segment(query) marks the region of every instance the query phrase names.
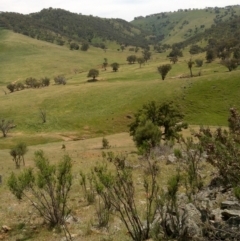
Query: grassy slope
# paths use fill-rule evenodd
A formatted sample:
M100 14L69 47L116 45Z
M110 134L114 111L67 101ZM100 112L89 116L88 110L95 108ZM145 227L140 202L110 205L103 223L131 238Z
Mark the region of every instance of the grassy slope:
M210 28L213 23L214 25L214 19L217 15L222 16L222 21L228 20L231 15L232 11L229 11L225 17L226 10L222 7L217 14L213 10L197 9L185 12L185 11L174 12L170 12L166 13L167 17L166 18L162 18L160 13L158 14L148 16L144 18L140 18L132 21L132 25L133 24L147 30L151 31L155 28L154 33L158 35L164 33L165 37L162 43L173 44L184 40L189 37L193 36L196 33L202 33L205 29ZM236 15L240 15L240 7L233 7L233 12L234 10ZM189 23L183 25L184 21L188 21ZM170 22L166 25L163 25L168 21ZM192 28L192 32L187 31ZM204 28L201 28L201 25L204 25ZM188 34L185 36L183 35Z
M8 139L0 138L0 148L5 148L11 146L13 142L24 140L29 144L44 143L61 139L63 135L68 136L74 134L75 138L99 136L128 130L127 126L131 121L126 115L131 115L146 102L150 100L162 101L166 99L170 100L175 99L180 104L186 116L186 120L193 124L226 125L227 109L233 105L239 106L239 70L230 73L216 62L211 64L204 64L202 71L202 76L191 79L187 78L176 78L179 76L188 74L186 62L190 57L186 48L184 55L168 74L166 81L161 81L156 67L163 63L168 63L167 53L159 54L153 54L151 61L140 68L138 64L130 65L126 63L126 57L133 53L126 50L122 52L117 51L117 45L105 53L101 49L91 48L88 52L72 51L66 48L35 40L3 30L0 35L0 49L1 53L0 66L1 77L0 88L6 90L7 83L14 81L21 81L30 76L38 78L45 76L52 78L59 74L65 74L68 82L66 86L53 86L53 79L50 87L38 89L29 89L5 95L3 90L0 94L0 101L1 105L0 118L13 119L17 126ZM114 74L109 66L107 71L102 70L101 64L106 57L109 63L116 61L121 64L119 71ZM100 72L97 83L87 83L87 73L90 68L98 68ZM39 108L44 108L47 112L47 123L41 124ZM193 72L197 73L199 69L194 67ZM73 69L78 69L79 73L75 74ZM193 58L205 56L201 55Z

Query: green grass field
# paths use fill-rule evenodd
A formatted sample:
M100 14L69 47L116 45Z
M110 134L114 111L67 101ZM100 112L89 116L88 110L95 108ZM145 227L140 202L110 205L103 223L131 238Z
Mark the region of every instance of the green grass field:
M164 63L169 63L166 53L159 54L153 53L151 60L140 68L138 64L127 64L126 57L134 53L127 50L122 52L117 50L117 45L113 45L106 51L91 47L88 52L76 51L71 51L67 48L36 40L5 30L0 32L0 49L1 53L0 64L1 77L0 82L0 101L1 105L0 117L9 120L13 120L18 127L9 133L9 138L0 138L0 148L4 149L21 140L25 140L29 144L38 144L62 140L62 136L73 135L75 139L92 137L128 131L128 124L132 121L126 116L131 116L145 103L152 100L158 101L172 100L178 103L186 116L186 121L191 124L220 125L226 125L229 106L239 106L239 70L228 72L226 68L220 65L217 60L213 63L204 65L201 69L202 76L191 78L178 78L189 73L186 62L191 58L186 48L183 56L172 68L164 82L161 79L156 67ZM28 77L40 78L46 76L52 79L49 87L37 89L27 89L10 94L5 85L12 82L23 81ZM97 68L100 72L97 82L88 83L87 73L90 68ZM118 62L120 67L118 72L113 72L110 65L105 72L101 66L105 58L109 59L107 63ZM67 78L67 84L63 86L54 85L53 77L62 74ZM41 124L40 109L46 110L47 116L47 123ZM192 56L193 60L197 58L204 58L204 54L196 56ZM199 73L199 68L193 67L193 74ZM141 52L137 53L139 57Z

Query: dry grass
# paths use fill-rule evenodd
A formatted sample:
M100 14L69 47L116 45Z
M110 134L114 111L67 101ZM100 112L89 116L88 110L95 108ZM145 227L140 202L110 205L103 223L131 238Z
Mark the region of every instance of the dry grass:
M71 233L79 236L77 240L104 240L104 238L115 240L127 240L128 237L125 228L117 217L111 218L110 230L99 230L90 228L92 224L96 223L95 218L95 205L88 206L83 196L79 182L79 171L82 170L87 174L97 162L102 162L102 137L76 141L68 140L68 137L64 137L65 141L54 143L41 145L29 146L29 150L25 157L26 163L26 167L34 166L33 159L35 150L42 149L51 162L57 163L66 152L72 158L73 164L74 183L70 197L70 206L72 207L73 215L77 217L79 222L69 225ZM22 170L16 170L9 154L9 150L0 150L0 160L1 172L3 179L3 183L0 187L1 194L0 199L1 204L0 211L0 226L7 225L13 228L6 239L11 241L29 236L31 240L41 241L46 240L53 241L64 236L63 233L58 233L52 230L48 230L42 223L42 220L37 215L28 201L17 201L15 197L11 194L6 185L8 177L12 171L18 173ZM128 163L134 166L139 166L140 163L136 154L136 149L132 140L128 133L122 133L104 137L108 139L111 148L108 150L117 153L122 153L128 156ZM134 171L134 180L136 181L137 203L141 209L144 204L146 196L143 190L142 169L137 167ZM159 163L161 171L159 178L162 186L166 185L167 180L175 171L175 167L170 165L166 165L164 161L163 163ZM65 151L61 149L63 143L66 147Z

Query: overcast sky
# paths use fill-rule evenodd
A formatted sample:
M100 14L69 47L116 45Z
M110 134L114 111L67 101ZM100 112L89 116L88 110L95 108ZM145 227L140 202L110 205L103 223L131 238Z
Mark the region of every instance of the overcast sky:
M85 15L90 15L107 18L120 18L129 21L133 20L136 16L144 16L156 13L174 11L181 9L213 7L223 7L231 5L236 5L240 4L240 0L161 0L94 0L28 0L0 0L0 11L9 12L16 12L26 14L36 12L38 12L44 8L59 8L67 10L71 12L78 13Z

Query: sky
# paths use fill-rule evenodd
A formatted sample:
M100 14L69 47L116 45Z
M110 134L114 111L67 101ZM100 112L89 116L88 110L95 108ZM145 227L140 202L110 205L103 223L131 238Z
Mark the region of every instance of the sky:
M40 11L44 8L59 8L67 10L74 13L80 13L84 15L91 15L100 17L105 18L119 18L123 19L127 21L132 21L134 17L151 15L152 14L163 12L177 11L179 9L191 9L195 8L202 9L206 7L223 7L231 5L240 5L240 0L169 0L163 1L159 0L83 0L15 0L0 0L0 11L7 12L19 12L17 13L27 14Z

